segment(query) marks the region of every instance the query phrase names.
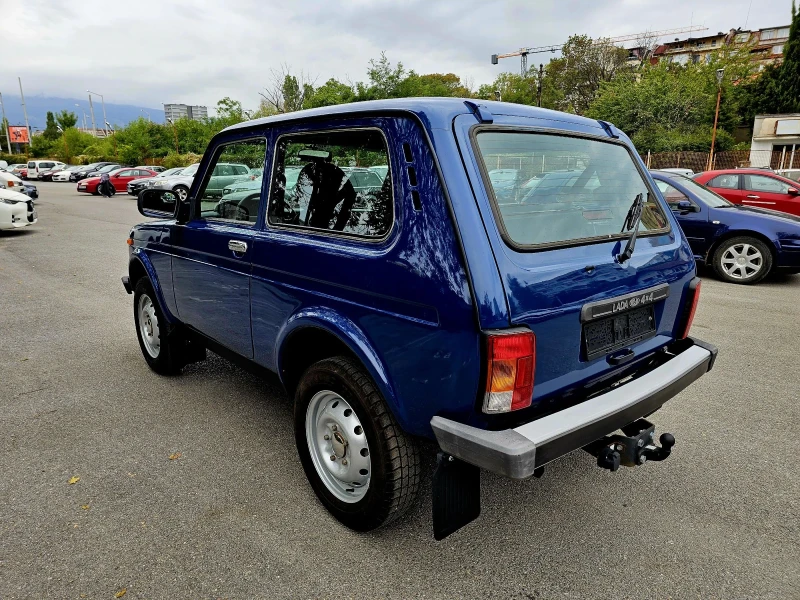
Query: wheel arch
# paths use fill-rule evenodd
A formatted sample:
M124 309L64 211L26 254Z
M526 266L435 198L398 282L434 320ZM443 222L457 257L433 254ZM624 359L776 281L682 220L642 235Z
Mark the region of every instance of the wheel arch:
M378 388L395 418L403 429L407 430L408 417L400 402L388 372L379 355L365 334L354 322L330 309L322 307L304 309L289 318L277 338L275 352L278 376L289 394L293 396L303 373L313 363L333 356L342 355L355 359L363 366Z
M178 322L177 318L170 311L165 301L163 294L163 290L159 282L155 269L146 254L137 248L131 256L128 269L131 284L134 288L137 281L142 277L146 276L152 285L158 303L163 315L170 324L174 324Z

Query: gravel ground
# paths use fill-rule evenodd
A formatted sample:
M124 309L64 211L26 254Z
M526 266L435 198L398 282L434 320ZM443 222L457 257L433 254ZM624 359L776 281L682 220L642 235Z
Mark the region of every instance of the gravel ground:
M176 378L158 377L145 366L133 330L132 301L118 280L126 271L128 228L140 220L133 198L120 193L111 200L78 194L72 184L40 184L39 224L24 231L0 234L0 598L111 598L125 588L125 599L154 598L791 598L800 598L800 480L792 435L800 426L800 396L796 363L800 325L800 276L781 277L750 288L706 279L693 334L720 346L716 369L669 403L654 418L659 431L673 431L678 442L669 461L611 473L598 469L589 455L575 452L548 467L543 479L515 482L487 474L482 479L483 513L479 520L438 544L432 539L428 482L416 509L402 522L369 535L346 531L320 506L305 479L294 448L290 402L276 381L256 378L215 355Z

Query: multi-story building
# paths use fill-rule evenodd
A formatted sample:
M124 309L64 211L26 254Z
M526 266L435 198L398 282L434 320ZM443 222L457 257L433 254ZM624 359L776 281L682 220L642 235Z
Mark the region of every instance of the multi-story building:
M725 47L736 47L749 46L752 58L762 67L782 58L783 54L783 45L787 41L789 33L789 25L767 28L756 30L731 29L728 33L720 32L716 34L682 40L676 39L672 42L665 43L657 47L650 61L656 63L663 60L679 64L710 62L713 53Z
M165 119L169 121L175 121L179 119L186 118L196 120L201 120L208 117L208 110L206 106L201 106L181 104L164 104Z

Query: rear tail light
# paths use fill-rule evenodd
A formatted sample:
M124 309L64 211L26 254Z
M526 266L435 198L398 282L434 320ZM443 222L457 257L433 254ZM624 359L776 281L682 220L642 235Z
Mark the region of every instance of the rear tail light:
M525 408L531 405L535 370L535 335L530 330L520 330L507 333L495 333L487 335L487 368L486 389L483 406L483 411L490 414L508 412Z
M699 278L695 278L689 283L688 292L684 313L683 325L679 339L685 339L689 334L690 330L696 311L700 295L701 285L701 281Z

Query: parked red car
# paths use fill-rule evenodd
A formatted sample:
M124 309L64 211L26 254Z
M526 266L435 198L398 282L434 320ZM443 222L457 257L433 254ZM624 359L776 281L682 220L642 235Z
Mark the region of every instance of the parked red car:
M693 176L696 181L708 187L726 199L736 204L769 209L800 216L800 183L768 171L757 169L729 169L704 172Z
M150 177L156 176L157 172L139 168L121 168L109 173L110 181L117 192L126 192L128 182L135 179ZM77 185L77 191L94 194L98 194L97 188L101 180L99 176L80 180Z

